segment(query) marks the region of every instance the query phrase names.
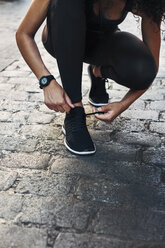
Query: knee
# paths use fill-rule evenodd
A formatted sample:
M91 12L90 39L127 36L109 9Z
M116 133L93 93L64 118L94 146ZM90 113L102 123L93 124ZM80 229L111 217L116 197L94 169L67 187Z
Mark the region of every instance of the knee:
M130 68L129 79L127 84L127 88L128 87L135 90L143 90L148 88L153 81L156 76L157 72L157 67L154 59L153 56L148 57L150 58L146 58L142 60L136 61L136 62L133 66L133 68Z
M150 57L150 58L143 61L139 66L139 69L137 65L137 69L135 77L135 89L143 90L148 88L155 78L157 73L157 69L155 61L153 57Z

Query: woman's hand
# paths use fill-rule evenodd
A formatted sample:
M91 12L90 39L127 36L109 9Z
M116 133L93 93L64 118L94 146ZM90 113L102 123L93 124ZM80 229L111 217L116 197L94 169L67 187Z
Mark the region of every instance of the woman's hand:
M98 109L94 108L94 111L102 112L106 112L103 114L96 114L95 117L100 120L110 123L111 122L119 115L125 110L128 108L126 107L125 107L121 101L119 102L117 102L111 103L105 106L99 107Z
M66 112L69 113L70 109L73 108L74 108L74 106L71 101L70 99L62 87L54 80L52 80L49 85L43 88L44 92L44 102L48 108L57 112L62 112L62 113Z

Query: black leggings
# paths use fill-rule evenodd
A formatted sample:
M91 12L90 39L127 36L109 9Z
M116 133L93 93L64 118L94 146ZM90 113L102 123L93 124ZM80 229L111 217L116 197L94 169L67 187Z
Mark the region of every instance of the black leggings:
M112 32L101 32L89 31L86 27L86 17L85 6L86 0L51 0L48 12L47 19L48 36L44 45L46 49L57 61L62 82L65 91L71 99L73 103L80 102L82 98L81 90L82 70L82 64L85 62L94 65L101 66L101 73L104 78L109 78L131 89L138 90L148 88L156 76L157 69L156 66L155 61L150 51L144 43L135 36L127 32L123 32L118 29Z

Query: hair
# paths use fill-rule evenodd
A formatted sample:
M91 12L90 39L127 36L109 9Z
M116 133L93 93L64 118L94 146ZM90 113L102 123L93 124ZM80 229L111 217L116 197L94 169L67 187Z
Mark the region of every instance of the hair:
M162 20L163 22L165 19L165 0L129 0L132 1L132 7L138 11L145 13L148 17L150 17L152 21L157 23L159 26Z

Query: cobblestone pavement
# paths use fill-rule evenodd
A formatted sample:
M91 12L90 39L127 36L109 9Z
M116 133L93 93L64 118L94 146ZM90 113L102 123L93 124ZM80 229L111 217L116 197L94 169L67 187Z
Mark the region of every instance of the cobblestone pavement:
M110 125L105 124L92 117L88 117L87 121L90 132L97 146L97 154L89 157L77 157L67 152L63 144L63 135L61 129L64 117L62 114L51 112L43 103L43 94L39 87L36 79L19 54L14 44L12 35L21 19L17 14L20 7L24 12L29 2L25 0L18 3L0 3L1 24L0 29L6 39L1 41L0 84L0 201L0 248L122 248L165 248L165 89L165 83L163 67L164 55L164 45L162 41L161 60L161 68L158 76L150 89L127 110ZM112 82L108 90L112 101L119 100L125 93L127 89ZM55 61L48 55L39 41L40 50L46 64L53 74L58 78L58 71ZM89 80L86 69L87 65L84 65L83 78L83 93L86 112L91 111L87 99L89 87ZM139 35L136 24L130 14L122 26ZM5 32L12 22L13 26L7 36ZM7 5L13 8L9 13Z

